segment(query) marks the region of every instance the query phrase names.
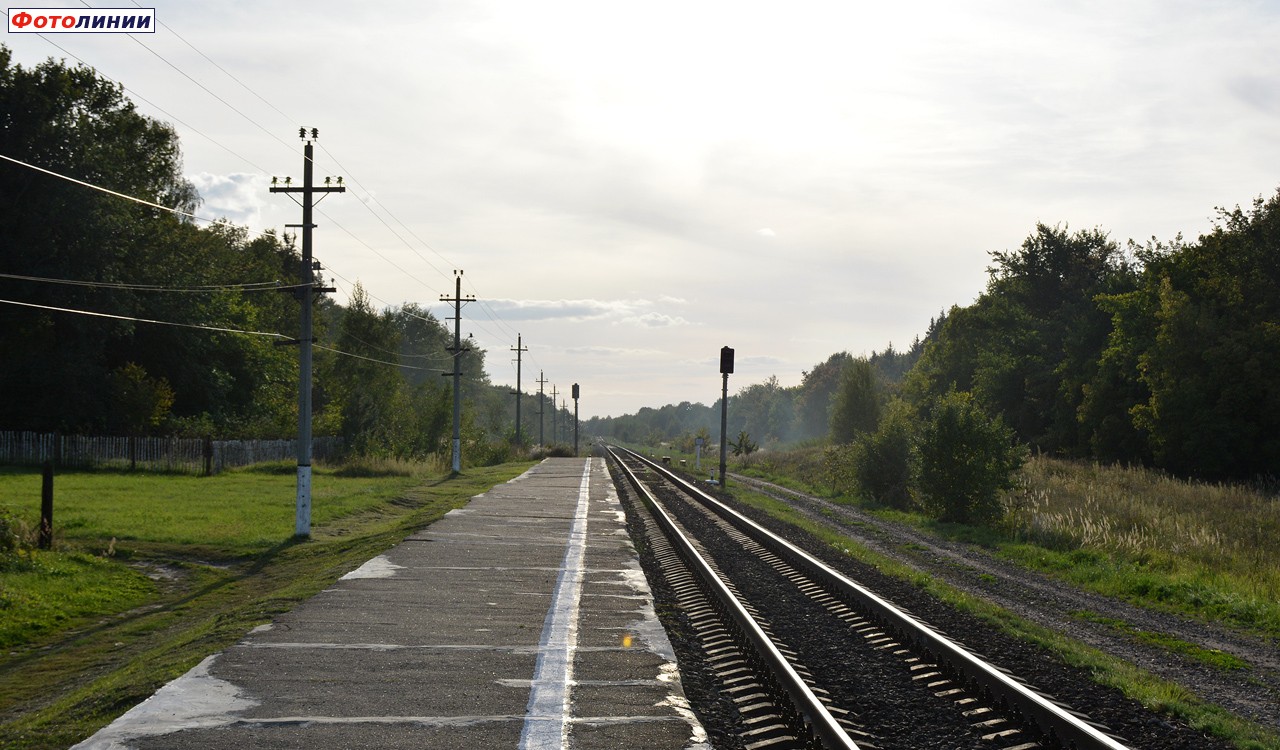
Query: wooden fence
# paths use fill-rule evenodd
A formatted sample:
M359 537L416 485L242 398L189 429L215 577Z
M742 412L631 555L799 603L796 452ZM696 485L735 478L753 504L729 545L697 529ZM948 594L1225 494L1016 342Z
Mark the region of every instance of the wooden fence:
M79 468L120 468L207 475L216 474L228 468L268 461L291 460L296 457L296 440L224 440L151 437L93 437L25 432L0 431L0 465L38 465L50 460L58 467ZM320 460L336 459L341 455L343 442L341 437L322 437L313 439L312 448L313 457Z

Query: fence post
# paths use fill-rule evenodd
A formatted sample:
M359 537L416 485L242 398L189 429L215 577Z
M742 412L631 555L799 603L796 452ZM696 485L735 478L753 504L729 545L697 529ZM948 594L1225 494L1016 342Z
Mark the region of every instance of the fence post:
M47 550L52 549L53 533L53 482L54 470L52 461L46 460L43 465L42 478L41 519L39 532L38 545L40 549Z
M211 436L206 435L203 440L204 476L213 476L213 442Z

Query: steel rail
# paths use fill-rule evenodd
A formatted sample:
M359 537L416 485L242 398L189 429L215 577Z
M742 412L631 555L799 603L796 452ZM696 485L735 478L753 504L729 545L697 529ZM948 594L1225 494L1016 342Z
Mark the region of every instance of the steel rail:
M710 589L713 596L718 599L760 656L803 717L810 731L828 748L835 750L860 750L824 705L806 684L756 621L700 554L653 494L617 456L615 447L608 445L607 450L614 454L617 465L622 469L633 486L646 497L657 521L680 554ZM640 457L631 451L625 451L630 455Z
M734 510L664 467L633 451L622 449L646 464L683 490L697 497L742 531L765 540L778 552L811 575L858 602L907 640L942 660L966 679L1004 699L1012 709L1028 717L1044 732L1062 745L1080 750L1132 750L1047 697L1040 694L984 660L962 645L939 633L913 616L804 551Z

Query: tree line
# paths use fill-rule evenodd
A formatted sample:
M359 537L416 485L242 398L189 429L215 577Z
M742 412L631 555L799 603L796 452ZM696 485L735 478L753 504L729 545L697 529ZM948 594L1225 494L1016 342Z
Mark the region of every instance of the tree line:
M1054 455L1156 466L1183 475L1215 479L1250 479L1273 476L1280 457L1280 194L1243 208L1219 209L1213 229L1195 240L1117 244L1102 230L1038 224L1017 249L992 252L986 288L972 304L945 310L905 351L890 347L862 358L840 351L804 372L800 384L784 388L775 377L744 387L730 398L728 433L768 448L786 444L850 446L905 418L926 425L943 402L996 419L1019 444ZM275 437L294 433L297 413L297 351L274 338L233 332L296 332L299 253L291 236L222 224L199 226L187 216L110 196L7 161L0 163L0 297L0 306L0 427L41 431ZM452 430L449 328L416 302L378 309L358 286L345 306L323 297L316 302L315 434L343 435L359 451L407 457L437 452ZM0 45L0 154L188 214L199 208L200 196L182 175L180 145L172 127L139 114L120 88L86 68L50 61L28 69L12 63L9 50ZM684 402L584 422L585 431L634 442L692 442L718 433L720 405ZM462 352L465 440L501 454L513 438L515 399L506 387L489 382L482 350ZM526 410L525 441L536 435L535 404ZM120 317L93 317L64 310L96 311Z
M296 434L298 389L297 347L279 344L298 330L300 254L291 235L269 232L253 237L245 228L224 224L200 226L189 217L201 205L198 193L183 176L179 140L172 127L140 114L121 88L88 69L50 60L29 69L12 63L10 50L0 45L0 154L182 213L175 213L113 196L7 161L0 165L0 298L24 305L0 304L0 425L14 430L115 435L164 434L227 437L286 437ZM358 283L346 306L323 297L315 302L314 434L343 436L357 452L418 458L442 450L452 433L452 379L439 376L452 368L452 332L416 302L378 310ZM463 433L477 460L502 458L514 424L514 397L485 374L484 351L470 347L460 354L464 396ZM88 311L117 317L76 314L68 310Z
M1029 449L1058 456L1154 466L1179 475L1214 480L1274 479L1280 457L1280 199L1280 193L1242 208L1219 209L1212 229L1197 240L1117 244L1101 229L1078 230L1039 223L1017 249L992 252L986 289L972 304L944 311L905 353L890 348L861 358L841 351L804 373L800 385L782 388L776 378L745 387L730 399L728 435L744 430L768 447L803 441L840 447L875 434L886 414L928 425L940 403L961 411L975 410ZM639 442L690 442L696 433L718 434L719 400L709 407L689 402L588 422L591 431Z

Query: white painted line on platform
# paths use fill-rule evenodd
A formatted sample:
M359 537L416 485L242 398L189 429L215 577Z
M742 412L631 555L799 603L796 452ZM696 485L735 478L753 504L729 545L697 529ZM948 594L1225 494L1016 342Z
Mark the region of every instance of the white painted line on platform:
M519 747L523 750L557 750L567 747L574 654L577 648L578 618L584 569L587 533L590 480L592 459L587 459L579 487L578 500L561 571L556 584L551 606L545 619L540 644L540 650Z
M342 576L339 580L370 579L391 578L395 576L397 570L404 569L404 566L394 564L384 555L379 555L369 560L358 568Z
M74 746L73 750L120 750L130 747L131 740L165 735L184 730L227 727L240 720L239 714L258 705L257 701L244 697L232 683L212 677L208 671L217 655L208 657L184 675L168 683L153 695L86 740Z

